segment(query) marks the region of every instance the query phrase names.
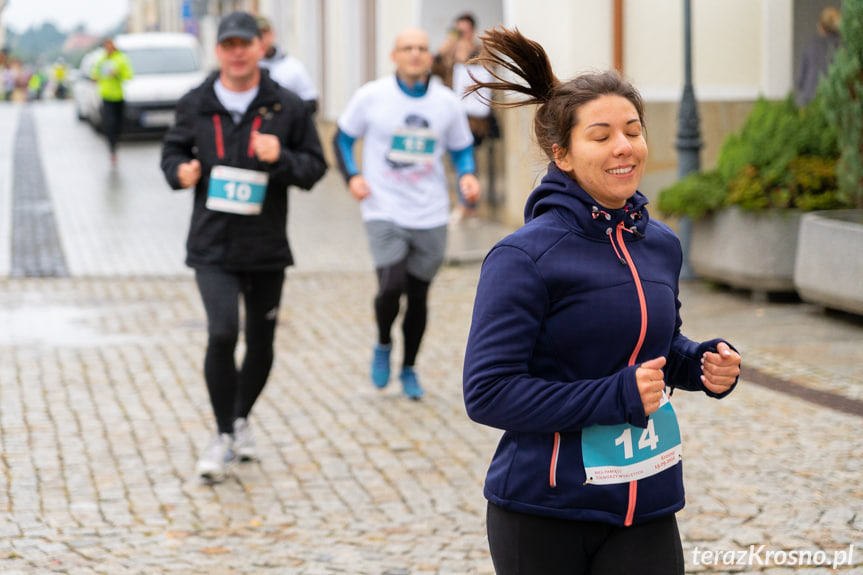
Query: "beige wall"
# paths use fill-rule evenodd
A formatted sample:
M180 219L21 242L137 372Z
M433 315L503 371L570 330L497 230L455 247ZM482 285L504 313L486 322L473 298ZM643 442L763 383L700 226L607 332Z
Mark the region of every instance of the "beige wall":
M751 0L724 0L720 2L711 1L692 2L692 47L694 84L704 91L709 86L736 86L735 91L754 92L758 84L760 8L759 3ZM624 72L639 86L646 100L670 101L678 98L683 84L683 9L681 0L655 0L651 2L625 2L624 43Z
M504 15L505 25L509 27L517 26L524 35L540 43L548 54L559 77L570 77L584 70L609 68L612 62L612 3L608 0L511 0L505 4Z
M397 35L403 30L410 27L419 27L420 21L420 7L418 2L399 0L378 0L376 12L377 20L377 42L376 77L384 76L393 72L393 64L390 57Z
M352 93L360 83L359 71L360 67L360 50L356 49L360 42L359 30L356 24L359 18L359 3L352 0L327 0L328 13L324 24L325 29L324 58L326 62L324 69L326 90L321 113L325 116L334 120L347 103Z

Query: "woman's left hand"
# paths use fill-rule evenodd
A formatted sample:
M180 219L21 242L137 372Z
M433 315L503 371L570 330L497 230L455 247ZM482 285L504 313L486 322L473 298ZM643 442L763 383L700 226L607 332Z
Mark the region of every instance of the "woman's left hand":
M726 392L732 387L740 373L741 356L723 341L717 345L717 352L704 352L701 361L703 375L701 377L702 382L709 391L716 394L721 394Z

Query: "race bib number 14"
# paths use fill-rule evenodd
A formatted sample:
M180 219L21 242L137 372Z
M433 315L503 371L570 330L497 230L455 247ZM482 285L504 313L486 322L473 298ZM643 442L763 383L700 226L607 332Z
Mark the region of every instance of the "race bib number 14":
M647 427L643 429L627 424L604 426L597 425L582 430L582 455L588 484L612 484L625 483L655 475L679 463L682 458L682 450L680 432L675 413L668 399L664 397L660 408L650 416Z

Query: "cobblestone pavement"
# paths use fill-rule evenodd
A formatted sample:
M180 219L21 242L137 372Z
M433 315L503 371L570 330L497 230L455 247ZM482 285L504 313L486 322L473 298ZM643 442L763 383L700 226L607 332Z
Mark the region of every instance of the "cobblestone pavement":
M337 179L329 177L312 194L292 196L292 237L299 263L286 282L272 378L252 416L261 460L236 466L226 482L214 486L199 484L192 469L212 430L212 417L201 373L205 342L205 317L194 282L187 272L166 273L154 260L181 261L182 245L152 242L146 225L126 226L125 257L113 260L99 253L123 222L106 227L71 224L75 197L58 198L63 184L54 175L58 157L43 157L72 278L0 278L0 574L71 574L493 574L485 539L482 482L499 433L468 421L461 398L461 364L479 266L474 263L445 267L432 288L430 322L417 367L428 394L420 403L404 399L396 388L374 390L367 375L374 333L371 303L374 282L355 205L346 200ZM683 431L688 505L679 515L687 568L690 573L863 574L863 443L861 419L744 381L721 403L698 394L676 393L673 398ZM684 328L694 338L726 336L742 351L747 367L858 402L863 386L863 322L798 303L774 303L692 282L682 286ZM103 195L104 202L126 202L135 209L115 211L112 217L153 222L130 184L122 200ZM453 236L455 256L460 245L491 242L500 230L460 231ZM152 145L122 147L120 161L153 155ZM838 565L791 565L807 560ZM52 109L35 117L43 126Z
M253 417L262 460L237 467L229 481L217 486L202 486L193 476L193 464L213 425L199 366L204 350L203 314L194 284L189 278L129 280L116 279L5 280L0 285L6 326L19 326L0 347L0 427L3 454L0 481L0 570L4 573L492 573L484 536L481 482L498 433L471 423L464 414L460 393L460 369L477 267L447 267L433 289L430 331L418 364L429 396L419 403L403 399L396 389L374 390L365 376L373 334L369 295L374 287L370 273L296 273L287 281L273 377ZM769 550L841 551L856 546L850 573L863 573L863 443L859 438L861 420L745 383L722 403L680 392L675 403L684 429L688 507L679 515L690 571L699 571L692 554L706 550L728 552L763 545ZM747 571L792 572L785 567L755 564ZM18 317L37 317L36 323L23 323ZM831 573L826 568L796 572Z

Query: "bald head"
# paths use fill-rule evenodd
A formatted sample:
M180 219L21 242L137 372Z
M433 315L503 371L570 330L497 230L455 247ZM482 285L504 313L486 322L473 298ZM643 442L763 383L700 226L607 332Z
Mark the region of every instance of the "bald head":
M396 38L394 46L394 49L398 49L400 46L408 44L421 44L428 47L429 42L428 37L424 30L417 28L408 28L399 33Z
M396 66L396 72L399 77L410 84L414 84L419 81L425 81L428 76L432 61L432 56L429 51L429 42L427 34L422 29L410 28L401 32L396 38L391 57Z

